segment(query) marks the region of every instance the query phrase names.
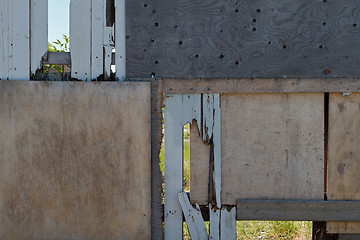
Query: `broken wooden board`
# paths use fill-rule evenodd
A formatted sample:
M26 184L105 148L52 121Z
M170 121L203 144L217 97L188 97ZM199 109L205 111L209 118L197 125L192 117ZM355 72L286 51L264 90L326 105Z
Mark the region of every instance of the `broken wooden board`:
M324 191L323 165L324 161L324 95L321 93L295 94L225 94L221 96L222 140L222 204L236 205L236 199L323 199Z
M150 133L151 95L149 83L32 82L14 81L0 81L0 238L28 240L33 239L151 239L151 185Z
M328 163L328 200L360 200L360 176L359 172L360 168L359 156L360 152L359 148L360 136L360 93L353 93L347 96L340 93L330 93L329 100L329 122ZM331 233L360 233L360 223L350 222L327 222L327 231Z
M209 199L209 176L210 168L209 170L210 160L210 144L204 143L204 142L199 131L197 122L193 120L193 123L190 128L190 200L193 204L197 203L200 205L209 205L208 197Z

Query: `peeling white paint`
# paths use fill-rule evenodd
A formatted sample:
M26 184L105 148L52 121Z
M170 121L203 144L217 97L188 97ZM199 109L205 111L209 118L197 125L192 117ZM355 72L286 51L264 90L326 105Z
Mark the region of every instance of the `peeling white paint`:
M221 232L221 239L225 239L234 240L236 239L236 207L232 207L229 211L227 208L228 207L222 207L221 212L221 221L220 225L221 227L220 234Z
M196 204L196 208L193 207L190 203L187 193L183 192L178 194L179 201L181 205L186 221L190 235L192 239L207 240L208 238L207 232L200 208L198 204Z
M216 208L218 207L212 206L210 203L209 208L210 223L209 234L209 239L212 240L216 240L220 239L220 209Z

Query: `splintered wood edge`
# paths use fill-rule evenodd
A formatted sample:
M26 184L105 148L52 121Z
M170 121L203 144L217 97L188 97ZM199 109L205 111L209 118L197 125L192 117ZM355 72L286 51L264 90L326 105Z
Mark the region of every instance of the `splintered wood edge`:
M165 94L177 94L181 93L185 94L208 93L296 93L303 93L310 92L308 93L323 92L360 92L360 78L207 78L190 79L168 78L163 78L164 84L163 90Z

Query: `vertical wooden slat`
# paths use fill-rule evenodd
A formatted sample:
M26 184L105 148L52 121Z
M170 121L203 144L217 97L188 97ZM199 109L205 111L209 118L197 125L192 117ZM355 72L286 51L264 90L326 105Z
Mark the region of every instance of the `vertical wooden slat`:
M360 127L360 93L352 93L349 95L338 93L329 93L329 118L328 141L328 200L360 200L359 190L360 188L360 177L359 173L360 167L359 157ZM351 234L360 234L360 222L326 222L326 231L330 233Z
M48 49L48 0L31 0L31 40L30 44L31 50L31 75L35 75L37 70L42 68L42 58L46 53Z
M71 74L72 78L74 78L85 81L90 81L91 79L91 18L91 0L71 0L70 5L70 37L71 41L70 45L71 49Z
M183 140L182 107L182 94L176 95L167 95L165 98L165 111L164 115L165 137L165 149L164 153L165 159L164 167L165 173L165 185L164 208L164 236L166 240L173 239L175 240L182 239L183 232L182 225L182 212L180 204L178 200L178 193L182 192L183 184Z
M236 238L236 207L234 207L229 210L225 207L222 207L221 212L221 239L224 240L231 240L231 239L235 240Z
M104 18L104 0L92 0L92 8L91 13L92 11L91 19L92 17L91 30L92 37L91 52L91 80L96 79L103 74L103 63L104 59L103 56L104 52L103 50L104 28L105 23Z
M8 80L9 78L9 49L10 45L9 38L9 19L11 15L9 10L9 0L0 0L0 79L3 80Z
M212 240L216 240L220 239L220 209L218 209L210 204L209 206L210 216L210 224L209 239Z
M12 42L10 42L10 47L12 47L12 54L8 54L12 57L12 67L10 71L10 80L30 80L30 30L29 26L30 18L30 4L29 0L11 0L12 8L12 17L10 17L12 20L12 26L10 23L10 28L12 31Z
M126 46L125 39L126 41L125 33L126 35L125 26L125 0L116 0L115 15L115 41L116 55L115 59L116 69L116 78L121 81L125 80L126 74Z
M215 193L216 203L218 208L222 207L221 206L221 121L220 102L220 98L219 94L215 94L213 95L214 101L214 118L213 125L214 123L213 132L214 156L214 166L213 177Z

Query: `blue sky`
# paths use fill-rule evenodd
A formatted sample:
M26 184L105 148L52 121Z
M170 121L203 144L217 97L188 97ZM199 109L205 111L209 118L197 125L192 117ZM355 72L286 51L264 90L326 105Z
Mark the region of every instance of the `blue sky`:
M48 3L49 13L48 11L49 16L48 29L49 30L48 35L48 40L51 42L56 40L57 39L62 39L62 35L64 34L68 36L69 36L69 6L70 0L49 0Z

